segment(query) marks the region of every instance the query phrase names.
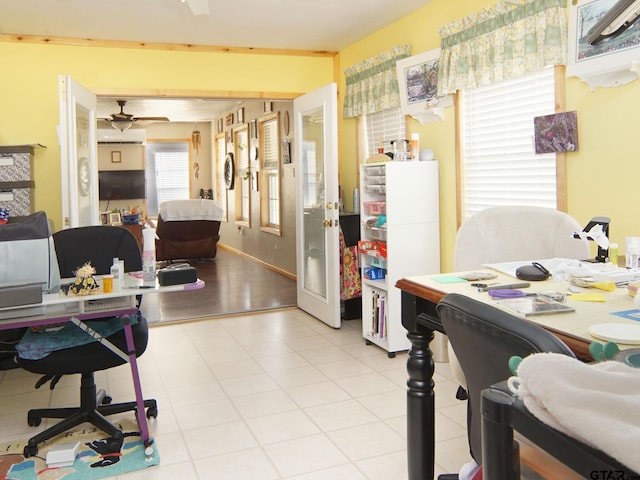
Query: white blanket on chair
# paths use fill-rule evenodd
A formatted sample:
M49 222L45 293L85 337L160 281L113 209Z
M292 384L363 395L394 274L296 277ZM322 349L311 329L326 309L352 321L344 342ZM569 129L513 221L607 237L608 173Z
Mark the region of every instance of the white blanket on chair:
M164 221L176 221L203 220L218 221L222 220L223 210L214 200L206 199L189 199L187 200L172 200L162 202L159 207L159 213Z
M607 361L595 364L586 364L574 358L554 353L542 353L529 356L522 361L517 370L520 386L517 393L521 396L527 409L541 421L562 432L608 454L636 472L640 472L640 456L637 449L640 444L640 370L616 361Z

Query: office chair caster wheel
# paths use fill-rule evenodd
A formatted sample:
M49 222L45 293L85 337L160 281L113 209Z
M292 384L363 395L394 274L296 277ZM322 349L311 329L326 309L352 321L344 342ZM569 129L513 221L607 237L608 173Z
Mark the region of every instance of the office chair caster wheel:
M112 397L108 396L106 396L102 399L101 404L103 405L107 405L112 403Z
M365 344L368 345L372 345L372 342L369 340L365 340Z
M42 420L41 417L35 416L29 416L28 414L28 420L27 418L28 424L29 426L36 427L40 425Z
M26 447L25 445L23 452L23 456L26 458L37 455L38 451L38 447L36 446L31 446L27 445Z
M395 352L388 352L388 358L395 358L396 354Z
M157 407L149 407L147 410L146 415L147 419L156 418L157 418L158 412L158 411Z

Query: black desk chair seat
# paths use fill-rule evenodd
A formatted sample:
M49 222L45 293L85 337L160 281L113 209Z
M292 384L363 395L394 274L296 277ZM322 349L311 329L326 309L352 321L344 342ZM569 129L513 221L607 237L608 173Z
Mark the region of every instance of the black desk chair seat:
M104 390L97 390L93 372L109 369L127 363L97 341L75 347L58 350L39 360L17 359L19 365L27 371L51 377L73 374L81 374L80 406L73 408L57 408L33 409L28 412L28 422L30 426L38 426L43 418L62 418L63 420L31 438L24 450L25 457L37 454L39 444L85 422L92 424L110 436L109 451L119 452L123 439L123 432L104 417L110 415L134 410L138 416L136 402L113 404ZM107 274L115 256L125 261L125 271L139 271L142 267L140 251L134 236L127 230L113 226L92 226L63 230L53 235L60 272L62 278L74 277L76 269L90 260L97 274ZM138 312L138 322L132 326L136 357L140 356L145 351L148 340L148 322ZM123 351L127 352L124 330L120 330L106 338ZM144 400L147 418L157 417L157 404L155 399Z
M467 431L471 457L480 465L482 462L482 420L481 399L482 391L509 378L512 374L508 365L509 360L514 354L523 358L533 353L550 352L563 354L575 357L573 353L565 343L548 331L533 323L492 306L459 294L452 293L445 296L436 307L439 318L454 349L467 382L468 401L467 408ZM457 474L439 476L440 480L457 478Z

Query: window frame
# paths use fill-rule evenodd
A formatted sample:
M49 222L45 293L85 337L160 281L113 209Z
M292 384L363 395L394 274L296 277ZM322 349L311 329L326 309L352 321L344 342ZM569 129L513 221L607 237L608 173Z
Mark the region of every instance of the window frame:
M259 156L260 206L260 227L261 231L275 235L281 236L282 232L282 188L281 181L282 177L281 168L281 134L279 112L266 115L259 119L258 124L258 135L259 143L258 152ZM268 137L265 133L265 129L272 126L275 128L275 133L273 143L268 149L265 145L265 142ZM275 152L275 164L267 165L265 155L269 151ZM277 211L277 218L278 222L273 222L272 211L272 203L277 202L273 209ZM271 187L275 181L275 189Z
M235 224L239 226L250 227L251 221L251 178L246 176L251 174L251 167L249 159L249 133L247 124L244 124L232 130L233 140L234 161L236 166L235 171L235 184L234 188L235 196Z
M464 222L464 189L465 181L464 177L463 138L462 124L463 118L462 107L460 99L460 92L456 92L454 104L455 106L455 136L456 140L455 149L456 181L456 212L457 228ZM556 181L556 208L560 211L567 212L567 152L557 152L555 161ZM554 67L555 113L566 111L566 92L565 87L566 83L565 70L565 66L558 65Z
M213 184L215 185L214 198L223 209L223 214L222 221L228 222L228 191L226 187L224 176L224 165L227 146L225 132L215 134L214 138L215 166L213 170L214 174Z

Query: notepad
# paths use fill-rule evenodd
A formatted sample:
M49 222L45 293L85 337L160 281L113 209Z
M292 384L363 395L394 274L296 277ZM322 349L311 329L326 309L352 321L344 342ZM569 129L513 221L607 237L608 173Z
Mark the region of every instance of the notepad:
M543 296L528 296L524 297L519 297L500 300L496 303L508 309L527 316L545 315L559 313L573 312L576 309L566 304L560 303Z

